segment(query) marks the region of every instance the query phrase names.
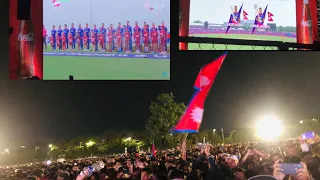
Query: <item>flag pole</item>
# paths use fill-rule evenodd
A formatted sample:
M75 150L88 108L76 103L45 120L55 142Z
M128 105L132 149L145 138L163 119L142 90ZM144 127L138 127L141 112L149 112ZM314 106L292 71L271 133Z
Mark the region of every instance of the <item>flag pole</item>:
M189 133L185 133L185 135L182 140L181 146L182 154L182 159L185 160L186 160L187 155L186 152L187 152L186 149L186 141L188 134Z

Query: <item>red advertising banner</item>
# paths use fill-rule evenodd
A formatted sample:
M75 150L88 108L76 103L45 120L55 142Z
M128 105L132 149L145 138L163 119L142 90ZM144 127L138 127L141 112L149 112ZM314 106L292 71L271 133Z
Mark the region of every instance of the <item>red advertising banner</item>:
M179 17L180 15L179 19L180 23L179 28L179 36L188 36L189 34L189 23L190 5L190 0L179 0ZM180 42L179 45L179 50L188 50L188 43L184 43Z
M297 43L310 44L312 44L315 39L317 39L318 30L317 21L317 19L316 0L296 0L296 14L297 20L296 18L297 30Z
M13 28L12 33L9 38L9 78L12 80L16 80L21 79L21 75L30 76L36 76L42 79L43 77L43 39L41 30L43 29L43 0L31 0L31 21L27 20L18 20L17 17L18 4L18 0L10 0L9 9L9 26Z

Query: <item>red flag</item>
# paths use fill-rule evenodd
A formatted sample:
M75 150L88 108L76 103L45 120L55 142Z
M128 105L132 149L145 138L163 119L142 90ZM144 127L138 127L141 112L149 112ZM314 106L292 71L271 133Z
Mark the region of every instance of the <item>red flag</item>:
M273 21L273 18L272 18L274 15L272 13L268 12L268 21Z
M222 64L227 54L227 52L226 52L212 62L204 66L200 71L195 82L194 87L196 90L200 91L204 91L206 95L205 94L205 98L210 89Z
M185 112L181 117L177 125L173 128L173 132L198 132L199 129L202 121L202 118L204 110L204 103L208 93L214 81L224 59L225 59L227 52L226 52L214 61L208 64L201 69L195 82L194 87L197 90L194 95Z
M243 10L243 18L244 20L248 20L247 15L249 14Z
M153 141L152 147L152 151L151 149L152 153L151 151L153 157L156 157L156 151L155 146Z

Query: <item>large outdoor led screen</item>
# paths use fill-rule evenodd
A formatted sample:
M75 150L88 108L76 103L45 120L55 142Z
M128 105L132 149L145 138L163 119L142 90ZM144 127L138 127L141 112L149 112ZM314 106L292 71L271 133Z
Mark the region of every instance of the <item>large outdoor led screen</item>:
M225 1L217 0L191 0L190 7L190 13L189 36L224 38L240 39L261 40L274 41L291 42L296 42L296 4L295 0L244 0L240 1L236 0L229 0ZM189 49L196 49L198 45L194 44L189 44ZM215 45L216 50L224 47L219 47L219 45ZM239 49L239 47L232 47L235 49Z

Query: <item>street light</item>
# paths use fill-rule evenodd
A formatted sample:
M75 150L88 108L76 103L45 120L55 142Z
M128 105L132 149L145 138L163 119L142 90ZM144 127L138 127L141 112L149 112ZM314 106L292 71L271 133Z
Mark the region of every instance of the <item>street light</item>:
M93 146L95 143L96 142L90 141L86 143L86 146L89 147Z
M216 132L216 129L213 129L213 134L217 133Z
M303 122L303 120L302 120L298 123L302 124Z

